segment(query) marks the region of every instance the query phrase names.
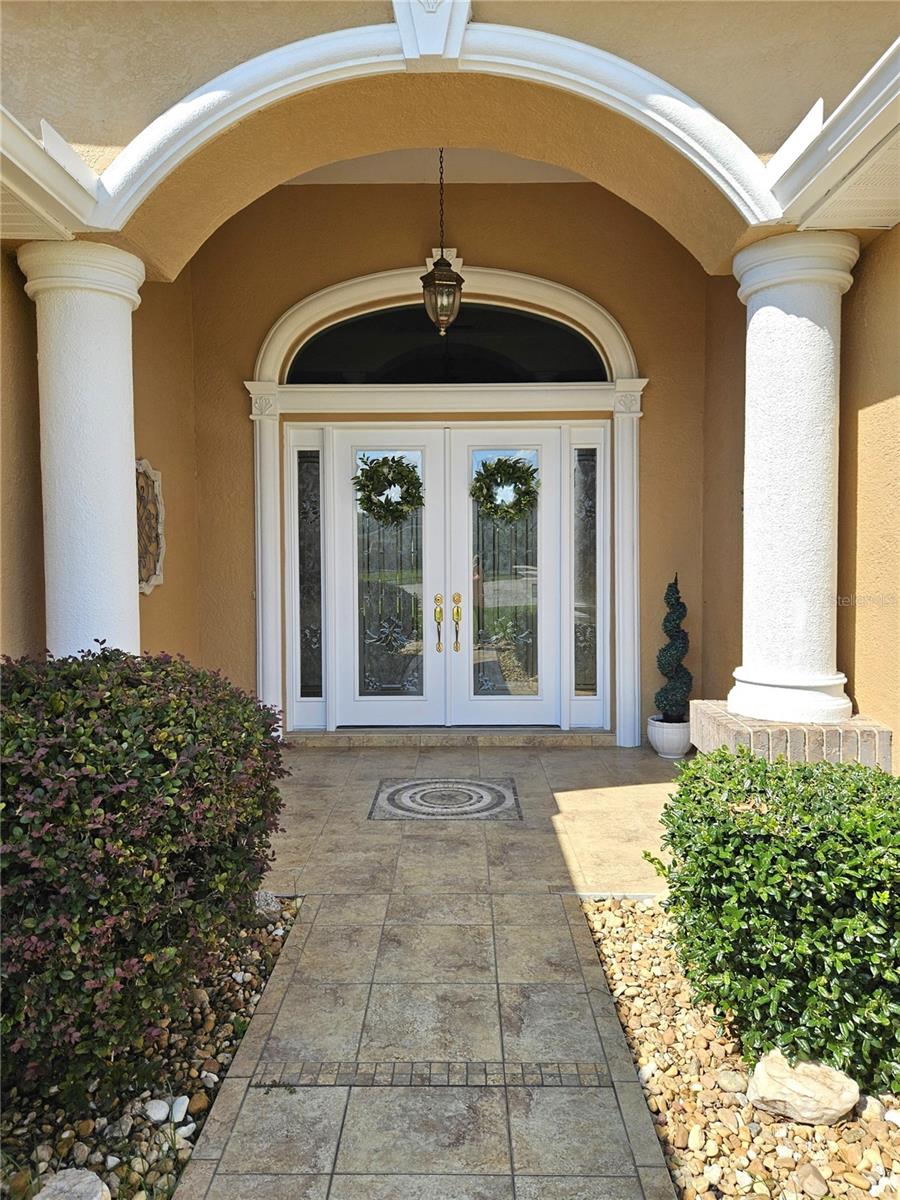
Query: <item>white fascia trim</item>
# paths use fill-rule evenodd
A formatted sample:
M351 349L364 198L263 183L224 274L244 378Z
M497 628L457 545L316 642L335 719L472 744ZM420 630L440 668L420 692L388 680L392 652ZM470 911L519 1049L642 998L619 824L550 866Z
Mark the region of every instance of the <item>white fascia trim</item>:
M767 162L765 168L768 180L774 184L785 172L808 148L821 131L824 123L824 100L820 97L806 115Z
M724 193L749 224L778 221L782 211L769 189L764 166L750 148L730 129L680 91L639 67L589 45L537 31L502 25L471 23L465 29L457 60L455 45L447 47L455 69L534 81L576 94L624 115L654 133L693 163ZM208 82L161 115L128 144L100 177L101 193L93 224L119 230L142 202L180 163L225 129L268 105L304 91L353 78L411 70L446 69L446 63L406 58L400 32L396 23L346 29L305 39L255 57Z
M783 209L786 221L800 224L829 192L858 167L874 148L900 126L900 39L898 39L854 88L825 122L816 136L808 142L790 164L783 167L779 176L772 184L772 193Z
M294 353L309 337L349 316L379 309L421 302L421 265L375 273L335 284L301 300L278 319L264 339L255 364L254 380L280 383ZM463 300L489 302L539 313L567 323L589 339L606 362L611 380L639 376L633 349L621 325L605 308L573 289L550 280L502 269L464 266ZM447 256L454 259L455 251L446 250Z
M98 184L96 176L84 162L80 170L68 157L66 162L59 161L66 155L59 147L68 145L51 127L41 122L48 145L42 145L6 108L0 108L0 173L4 182L22 201L26 206L46 220L66 238L90 228L96 202Z
M524 420L529 413L579 413L586 418L614 411L617 383L589 383L461 384L440 384L441 412L502 415L505 419L520 416ZM404 384L400 385L272 385L250 380L247 387L272 389L276 413L290 415L315 413L325 419L343 414L378 416L380 425L389 414L403 413L407 425L417 416L424 420L435 412L435 385ZM359 424L367 423L361 416Z

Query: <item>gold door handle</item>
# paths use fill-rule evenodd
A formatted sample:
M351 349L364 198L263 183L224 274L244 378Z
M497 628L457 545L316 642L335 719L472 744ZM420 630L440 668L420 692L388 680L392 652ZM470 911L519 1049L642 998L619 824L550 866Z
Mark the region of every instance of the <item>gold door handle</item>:
M453 646L454 652L459 652L461 648L459 639L460 629L460 625L462 618L462 610L461 605L462 597L460 593L456 592L452 596L453 606L451 614L455 629L455 638Z
M442 626L444 618L443 602L443 598L442 594L438 593L434 595L434 620L437 631L437 642L436 649L439 654L443 649L442 636Z

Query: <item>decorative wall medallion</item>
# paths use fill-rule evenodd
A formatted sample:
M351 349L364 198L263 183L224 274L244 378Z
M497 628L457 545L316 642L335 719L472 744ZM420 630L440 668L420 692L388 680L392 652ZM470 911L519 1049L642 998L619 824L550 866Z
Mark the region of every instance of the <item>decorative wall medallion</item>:
M148 460L142 459L136 461L137 516L139 591L146 594L163 582L163 565L166 546L164 528L165 509L162 496L160 472L152 468Z
M370 820L411 820L438 819L443 820L484 819L522 820L514 779L510 778L482 779L435 778L431 779L384 779L380 781L369 815Z

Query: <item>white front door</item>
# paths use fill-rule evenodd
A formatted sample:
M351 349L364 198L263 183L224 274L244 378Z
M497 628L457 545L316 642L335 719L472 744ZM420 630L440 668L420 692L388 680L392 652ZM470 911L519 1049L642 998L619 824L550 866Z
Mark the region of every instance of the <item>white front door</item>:
M446 552L445 435L442 429L336 430L334 441L336 595L337 719L338 725L443 725L446 721L445 655L437 643L433 597L444 590ZM415 467L423 486L424 506L397 525L383 524L360 509L352 480L369 460L399 456Z
M338 725L555 725L560 723L560 602L562 537L560 523L560 432L558 428L468 428L458 429L395 429L337 430L334 435L336 679L336 720ZM401 456L421 477L424 505L397 525L384 525L360 509L352 479L370 460ZM491 520L469 494L478 468L501 457L520 459L536 468L540 488L535 508L511 522Z
M560 449L560 429L485 429L474 427L450 431L448 583L451 603L461 596L459 639L454 636L448 660L451 723L471 725L557 725L560 720ZM537 504L531 512L509 523L487 518L468 493L481 466L500 458L517 459L537 468L539 487Z

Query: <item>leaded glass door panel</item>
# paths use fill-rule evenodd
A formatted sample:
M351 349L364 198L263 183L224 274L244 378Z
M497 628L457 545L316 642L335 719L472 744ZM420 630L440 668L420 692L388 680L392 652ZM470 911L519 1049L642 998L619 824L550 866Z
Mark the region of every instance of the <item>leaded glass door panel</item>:
M446 535L444 430L384 430L336 431L334 440L336 568L337 723L343 725L438 725L446 723L446 690L443 638L439 647L434 598L443 593ZM361 503L351 480L384 460L400 460L416 471L425 497L423 506L391 522L369 513ZM384 492L384 498L400 499L400 489Z
M451 720L453 724L484 724L558 725L560 718L560 596L562 532L560 524L560 430L545 428L470 429L450 431L448 592L451 618L459 616L459 637L454 626L448 634ZM536 503L507 520L503 505L516 502L516 484L499 484L494 490L496 504L491 511L470 496L472 484L486 466L489 479L497 459L511 460L520 478L534 477L538 487Z

